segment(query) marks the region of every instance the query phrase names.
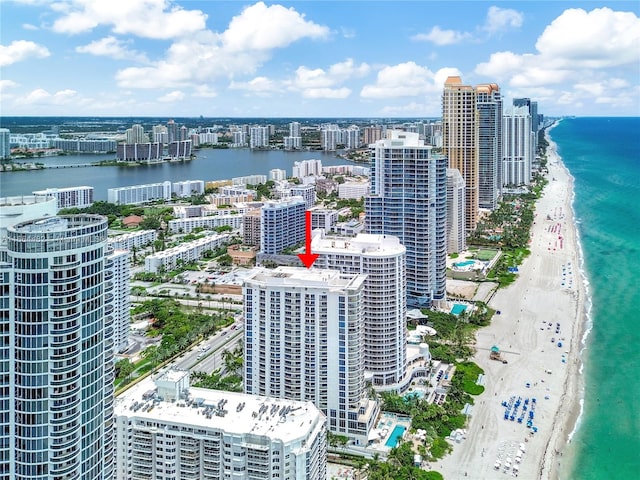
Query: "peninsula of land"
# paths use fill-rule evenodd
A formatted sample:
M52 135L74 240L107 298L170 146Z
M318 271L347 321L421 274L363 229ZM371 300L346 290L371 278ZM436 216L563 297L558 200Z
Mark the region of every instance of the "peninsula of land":
M493 479L506 474L524 479L556 479L563 452L579 413L580 340L585 326L585 286L580 268L579 247L572 207L573 193L573 179L558 155L556 144L549 138L547 129L548 184L537 204L530 245L530 254L519 268L519 278L511 285L498 291L488 304L498 311L491 324L477 332L475 362L485 370L485 392L477 398L472 412L465 441L455 446L451 455L433 464L432 468L441 472L446 479ZM489 359L492 347L498 347L505 363Z

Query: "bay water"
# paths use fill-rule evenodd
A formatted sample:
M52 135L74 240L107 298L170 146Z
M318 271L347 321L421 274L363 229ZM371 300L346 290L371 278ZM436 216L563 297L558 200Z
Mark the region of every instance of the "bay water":
M94 187L94 200L106 200L109 188L169 181L174 182L186 180L220 180L255 174L267 175L271 169L286 169L287 176L291 176L294 162L319 158L324 166L354 164L333 154L316 151L252 150L246 149L202 149L194 152L198 156L192 160L181 162L168 162L148 165L132 166L99 166L83 167L79 166L106 160L113 160L115 155L97 154L99 155L85 154L45 157L32 160L51 168L30 171L0 172L0 197L30 195L32 191L44 189L87 185Z

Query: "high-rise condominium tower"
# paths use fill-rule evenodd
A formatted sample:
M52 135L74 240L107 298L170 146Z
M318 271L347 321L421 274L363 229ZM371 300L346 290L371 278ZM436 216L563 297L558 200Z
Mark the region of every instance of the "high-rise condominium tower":
M502 100L498 84L484 84L475 86L476 94L477 122L478 130L477 136L478 148L478 184L479 208L494 210L497 206L501 192L502 182L502 149L503 145L502 136Z
M469 232L475 228L477 223L479 202L479 171L477 141L476 103L476 91L471 85L463 85L459 76L447 77L443 91L442 104L442 118L443 152L448 159L448 167L458 169L465 180L466 188L466 205L465 209L466 221L466 228Z
M426 146L417 133L390 131L387 138L372 145L371 156L371 193L365 200L367 233L397 236L406 249L406 273L407 305L414 307L429 307L433 302L446 298L446 174L447 162L445 157L432 155L430 146Z
M503 118L504 142L504 152L502 165L503 173L504 185L508 187L515 187L530 184L532 175L532 165L535 158L535 139L537 134L531 131L531 117L526 106L514 107L506 112Z
M107 218L93 215L75 215L27 221L9 227L7 233L7 263L0 264L2 347L1 365L4 379L0 396L1 445L0 479L111 479L113 474L113 383L114 365L112 285L106 263Z
M244 381L245 393L303 401L311 401L327 416L329 430L337 434L347 435L360 444L366 444L368 435L378 414L378 404L367 398L364 373L364 329L363 286L365 275L342 274L335 270L280 267L274 270L257 268L249 274L244 283L245 349Z
M447 254L462 252L466 249L465 220L465 183L460 173L457 169L447 169Z
M406 250L400 243L397 237L380 235L358 234L355 238L329 237L316 234L312 242L312 251L321 255L315 262L316 267L334 269L351 274L368 274L364 284L364 364L367 374L371 376L371 383L375 386L399 384L406 375L406 297L405 270Z

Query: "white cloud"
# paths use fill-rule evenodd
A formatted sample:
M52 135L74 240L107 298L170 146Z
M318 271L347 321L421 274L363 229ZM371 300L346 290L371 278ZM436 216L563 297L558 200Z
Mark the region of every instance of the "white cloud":
M205 84L201 85L199 85L195 86L193 94L193 96L197 97L208 98L213 98L217 96L217 92L215 90L211 89L211 87Z
M303 98L317 99L342 99L346 98L351 94L351 90L345 86L340 88L311 88L305 89L302 93Z
M379 70L375 85L365 85L361 91L360 95L364 98L392 98L410 96L420 96L429 93L436 93L442 90L446 77L452 75L460 75L459 69L453 68L444 68L435 73L430 70L411 61L391 66L387 66Z
M177 40L168 49L165 58L148 67L132 67L117 71L116 78L119 86L127 88L165 88L181 87L209 82L217 78L233 78L237 76L254 74L259 67L269 60L273 49L284 47L303 38L317 38L328 34L327 28L304 20L303 16L294 10L278 6L266 7L262 2L245 9L242 13L232 19L227 30L221 34L205 30Z
M329 34L329 28L304 19L304 15L299 13L293 8L288 9L280 5L274 5L267 7L262 1L246 8L238 15L232 19L227 30L222 35L222 42L225 48L233 52L251 50L255 51L268 50L284 47L302 38L326 38Z
M565 66L593 68L605 68L628 64L637 63L640 56L640 19L632 12L626 12L614 11L609 8L600 8L587 12L582 9L567 9L546 28L536 43L536 48L541 55Z
M640 56L640 20L633 12L616 12L606 7L588 12L581 9L567 9L547 26L536 42L536 53L517 54L509 51L492 53L488 62L478 64L475 69L476 73L501 82L506 81L509 86L525 92L537 88L552 87L565 84L561 92L555 92L553 100L560 104L571 104L578 101L587 90L591 90L591 95L604 88L600 82L602 75L608 75L609 68L627 65L636 65ZM573 91L567 90L566 82L575 82Z
M412 116L422 116L427 114L428 108L426 104L415 102L410 102L409 104L403 105L386 106L382 108L380 113L389 115Z
M204 29L206 23L207 15L199 10L186 10L177 6L172 6L168 0L141 0L121 1L114 5L113 0L69 0L51 5L52 9L61 13L61 17L57 18L53 24L53 30L60 33L75 34L89 31L101 25L110 26L115 34L131 34L146 38L163 39L177 38Z
M162 102L169 103L180 101L184 99L186 95L181 91L177 90L168 93L158 98L158 101Z
M0 45L0 66L7 66L26 59L30 57L43 58L50 56L49 50L45 47L34 42L25 40L14 40L8 46Z
M420 41L428 41L440 46L448 45L460 43L463 41L471 38L471 34L467 32L463 32L452 30L443 30L438 26L434 26L429 33L423 34L425 33L414 35L411 40Z
M244 90L255 93L262 94L275 92L278 88L277 83L263 76L259 76L247 82L230 82L229 88L233 90Z
M358 65L350 58L342 62L331 65L327 70L321 68L311 69L305 66L297 67L294 78L285 82L289 90L301 92L302 96L306 98L347 98L351 93L351 89L340 85L349 80L365 76L371 69L369 65L365 63Z
M0 80L0 93L5 93L10 89L19 86L19 84L18 83L11 80L7 80L3 79L4 80Z
M109 36L95 41L83 46L76 47L76 51L82 53L87 53L98 56L104 56L116 59L135 60L133 61L147 62L148 60L144 54L136 51L127 49L126 44L120 40L112 36Z
M488 11L485 23L482 29L492 35L513 28L519 28L523 22L523 14L513 9L505 9L494 6L491 6Z
M58 91L52 94L43 89L39 88L32 91L22 98L21 98L19 103L49 105L63 105L75 102L75 98L77 95L77 91L70 89L66 89Z
M22 24L22 26L23 29L32 31L40 29L38 27L32 24L26 23Z

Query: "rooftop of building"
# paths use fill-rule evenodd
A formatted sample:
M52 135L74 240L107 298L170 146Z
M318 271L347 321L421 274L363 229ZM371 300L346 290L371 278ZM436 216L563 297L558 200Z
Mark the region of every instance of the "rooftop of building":
M186 397L173 402L167 401L158 397L158 390L153 378L149 377L117 397L115 401L115 416L124 416L157 421L165 424L188 425L211 429L221 430L229 433L261 435L280 439L285 442L305 436L306 432L314 429L318 421L323 418L323 414L311 403L193 387L189 388ZM157 378L162 381L179 382L187 372L169 369Z
M258 267L251 270L249 275L245 278L245 283L255 282L271 286L280 286L304 288L314 287L334 289L359 288L364 282L366 275L354 274L343 274L336 270L314 268L294 267L284 267L282 266L275 269L269 269Z
M363 254L379 256L385 256L401 254L406 252L405 248L397 237L389 235L360 233L354 237L326 236L316 233L313 238L312 243L312 250L318 253L326 253L330 252L341 253Z

